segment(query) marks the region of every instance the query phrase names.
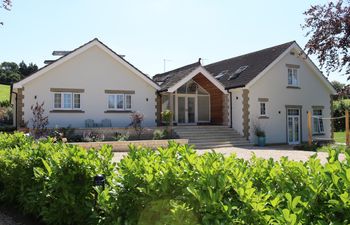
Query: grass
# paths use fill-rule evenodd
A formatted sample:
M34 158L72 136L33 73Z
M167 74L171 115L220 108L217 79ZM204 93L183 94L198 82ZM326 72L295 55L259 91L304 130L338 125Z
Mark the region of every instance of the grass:
M10 86L8 85L0 84L0 102L5 100L9 100L10 98Z
M336 143L345 143L345 132L334 132L334 139Z

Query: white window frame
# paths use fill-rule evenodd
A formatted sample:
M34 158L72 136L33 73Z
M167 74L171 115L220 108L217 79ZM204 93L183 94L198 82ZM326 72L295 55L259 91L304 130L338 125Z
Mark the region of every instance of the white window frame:
M267 116L266 110L267 112L266 108L267 110L266 105L267 105L266 102L259 102L259 115L262 116ZM262 114L262 105L264 105L264 114Z
M125 111L131 111L132 109L132 95L130 94L108 94L107 97L107 110ZM118 97L118 96L122 96L123 101L123 105L122 108L119 108L117 107L118 103L117 101ZM109 100L110 96L114 96L114 102L113 106L115 107L109 107ZM126 100L127 102L127 96L130 96L130 107L127 107Z
M54 92L53 95L53 108L57 110L80 110L81 108L81 93L69 92ZM70 95L71 104L69 108L65 108L64 105L64 95L65 95L68 94ZM56 107L55 104L55 95L57 94L61 96L61 100L60 107ZM75 107L75 102L74 102L76 94L77 95L79 95L79 107Z
M320 135L325 134L324 128L324 124L322 120L323 112L324 111L320 108L316 108L312 110L313 119L312 124L313 124L312 126L312 130L313 134ZM321 111L321 115L315 115L315 111L317 110L317 111ZM316 128L315 126L315 122L313 121L317 120L317 130L314 128ZM321 125L322 122L322 127Z
M299 72L297 68L288 68L287 71L287 78L288 86L297 87L299 87ZM289 81L290 71L291 73L291 83L289 82L290 80Z

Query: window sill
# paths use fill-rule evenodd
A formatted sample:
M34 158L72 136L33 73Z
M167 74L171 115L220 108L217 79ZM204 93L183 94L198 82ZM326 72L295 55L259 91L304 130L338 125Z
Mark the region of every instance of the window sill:
M267 116L259 116L258 119L269 119L269 117Z
M299 86L292 86L290 85L285 88L292 89L301 89L301 87Z
M325 135L325 133L313 133L313 136L321 136Z
M51 110L50 113L85 113L85 111L81 110Z
M133 111L129 110L108 110L104 111L104 113L130 113Z

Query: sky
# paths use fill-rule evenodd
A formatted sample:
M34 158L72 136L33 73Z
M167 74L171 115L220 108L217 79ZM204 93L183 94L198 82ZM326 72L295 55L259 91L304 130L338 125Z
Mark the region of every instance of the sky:
M119 54L126 55L125 59L150 76L164 72L164 60L166 60L165 70L171 70L197 61L201 57L204 65L254 51L295 40L303 48L307 42L306 31L301 28L305 18L303 12L309 8L311 4L324 4L328 0L296 0L292 1L272 0L247 0L243 1L223 0L150 0L98 0L13 0L13 5L11 11L0 10L0 21L4 22L4 26L0 26L0 61L13 61L18 63L22 61L36 63L39 67L43 66L44 59L57 59L51 55L53 50L72 50L96 37ZM346 77L338 73L331 73L328 79L348 83ZM318 65L315 57L310 58Z

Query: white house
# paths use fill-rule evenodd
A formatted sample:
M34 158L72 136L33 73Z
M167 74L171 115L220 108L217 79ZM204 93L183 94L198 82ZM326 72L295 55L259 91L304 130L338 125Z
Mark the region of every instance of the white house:
M156 91L160 88L151 79L110 49L96 38L51 63L25 79L13 85L13 89L17 94L16 123L18 127L26 122L30 122L32 115L31 106L37 102L39 103L44 102L45 111L49 117L49 127L65 127L69 126L76 127L84 127L87 120L93 120L95 124L100 124L102 120L106 119L110 120L112 126L126 127L130 122L130 115L132 111L140 111L145 115L145 126L156 126L155 117ZM12 99L16 100L15 94Z
M251 142L255 140L254 132L257 126L265 131L268 143L284 143L295 144L307 140L307 112L311 111L314 115L313 128L314 135L331 139L332 131L330 120L317 119L317 117L331 117L332 96L336 91L319 70L305 54L295 41L203 66L199 61L165 73L155 75L152 80L139 70L98 40L94 39L53 62L27 78L13 85L12 101L16 106L16 123L18 127L31 119L32 113L29 107L36 102L45 102L45 109L49 116L49 127L61 126L84 127L92 120L98 125L103 126L102 120L110 120L113 127L123 127L129 124L131 111L141 111L145 116L145 126L153 126L162 124L160 113L169 108L174 114L173 125L222 125L231 128Z

